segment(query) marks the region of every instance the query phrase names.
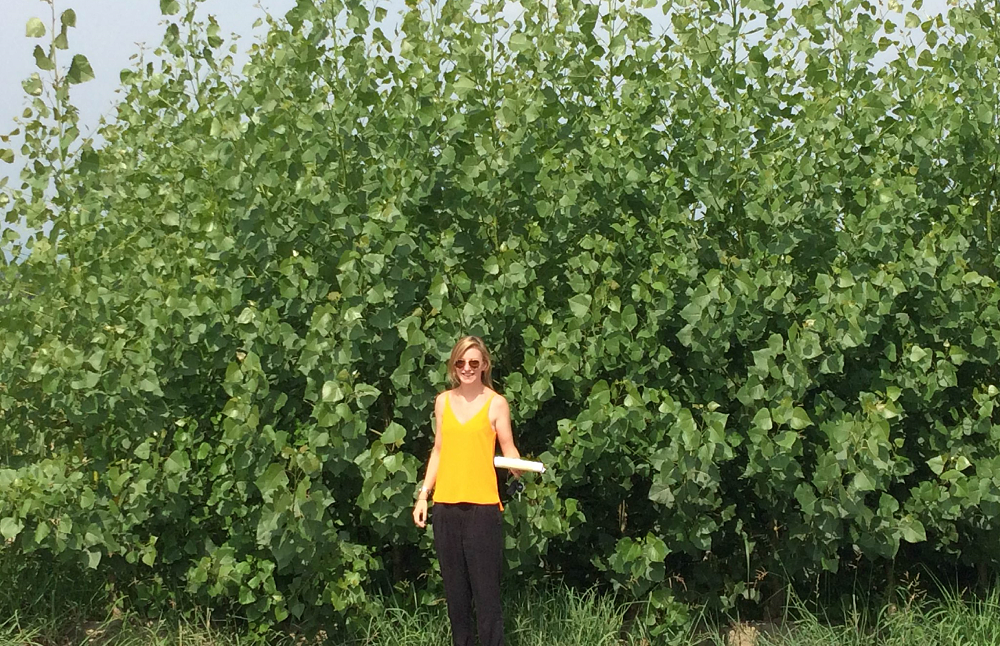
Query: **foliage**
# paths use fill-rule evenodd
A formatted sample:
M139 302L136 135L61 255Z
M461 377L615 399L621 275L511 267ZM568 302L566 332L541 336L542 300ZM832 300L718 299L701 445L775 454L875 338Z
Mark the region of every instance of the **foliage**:
M767 0L589 4L578 0L522 1L523 12L461 0L408 8L393 39L386 9L357 2L301 0L254 48L241 77L214 20L200 20L195 6L161 1L169 21L159 58L124 71L117 115L99 128L100 144L80 139L68 91L90 68L75 59L65 76L47 53L38 64L56 77L25 82L32 99L21 134L22 184L0 197L8 222L24 218L38 233L26 243L31 255L3 272L11 292L0 308L0 522L8 552L54 554L134 585L135 601L158 606L169 600L236 607L255 623L324 618L369 604L372 592L429 569L430 537L413 527L408 511L430 442L431 401L446 380L442 362L460 334L481 334L496 351L499 385L512 404L520 447L553 467L505 512L508 568L535 579L561 572L569 581L602 582L673 614L680 599L765 601L787 584L803 587L861 564L891 564L902 557L942 566L956 561L995 571L1000 474L995 415L1000 310L994 233L1000 157L997 3L955 6L945 19L902 18L863 0L816 0L787 11ZM661 36L643 10L661 9L670 27Z

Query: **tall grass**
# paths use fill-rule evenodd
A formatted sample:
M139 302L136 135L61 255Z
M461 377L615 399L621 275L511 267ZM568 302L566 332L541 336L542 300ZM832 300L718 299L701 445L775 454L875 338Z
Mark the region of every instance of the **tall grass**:
M970 598L946 589L939 597L932 599L920 593L903 592L897 602L888 604L877 610L872 610L863 604L853 604L845 612L846 621L831 623L804 608L803 604L796 602L789 615L796 619L787 621L775 633L765 633L759 641L759 646L1000 646L1000 589L994 588L988 595Z
M108 592L103 582L89 570L66 563L55 564L41 558L21 555L12 550L0 550L0 619L26 621L36 626L59 617L88 617L102 613L109 603Z
M106 621L88 621L73 625L61 624L62 630L52 631L50 624L40 627L25 627L12 620L0 625L0 646L248 646L266 644L277 646L296 646L295 640L285 635L263 638L240 631L232 626L195 623L182 619L149 621L133 616L120 616Z
M783 622L772 624L741 624L726 620L706 621L702 617L676 634L651 636L641 608L633 608L608 594L555 587L517 592L505 600L508 646L1000 646L1000 587L980 598L949 593L932 597L905 589L894 602L875 609L856 600L835 614L840 619L834 620L794 599ZM96 621L79 613L85 608L94 609L93 598L69 607L70 613L44 614L45 603L36 600L21 605L32 612L15 611L0 619L0 646L451 646L445 603L420 604L414 596L399 595L385 599L383 606L362 617L354 617L346 633L304 637L291 632L253 633L245 624L213 620L207 614L197 619L177 616L153 621L133 614L110 611ZM5 585L0 599L9 603L17 592Z
M565 588L543 591L531 591L511 597L505 604L507 646L616 646L649 644L647 637L638 630L627 636L621 634L627 606L616 602L613 598L593 591L577 591ZM439 604L405 609L396 604L380 610L370 617L363 627L350 636L349 646L451 646L450 633L445 604Z

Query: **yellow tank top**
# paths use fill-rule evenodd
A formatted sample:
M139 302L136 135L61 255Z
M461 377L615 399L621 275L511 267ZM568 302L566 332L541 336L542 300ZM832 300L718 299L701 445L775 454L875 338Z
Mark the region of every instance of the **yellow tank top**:
M440 426L441 447L433 500L439 503L457 503L500 504L496 473L493 462L497 434L490 423L488 411L494 395L489 396L486 402L476 414L464 423L458 420L449 404L451 394L447 392Z

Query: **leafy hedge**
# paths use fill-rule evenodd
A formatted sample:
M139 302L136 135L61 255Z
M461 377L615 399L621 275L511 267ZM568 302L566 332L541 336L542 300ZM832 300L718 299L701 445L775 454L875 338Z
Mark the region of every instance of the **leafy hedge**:
M995 1L951 8L946 20L892 15L864 0L817 0L787 11L766 0L644 3L666 15L665 35L634 5L523 1L523 11L456 0L407 10L393 41L385 8L335 0L299 3L255 45L241 77L215 23L163 0L170 22L159 58L125 71L118 113L99 128L100 145L80 137L68 90L81 74L25 84L32 98L19 140L23 184L0 197L9 221L54 225L26 242L25 260L3 270L12 291L0 307L0 520L6 550L60 554L127 583L137 601L238 605L255 622L330 616L368 603L372 592L430 569L431 540L412 526L409 507L431 443L432 396L447 381L442 362L460 334L481 334L496 351L498 382L512 405L519 447L553 467L505 512L508 566L535 580L558 574L579 582L604 582L667 608L677 599L760 600L787 585L808 586L862 563L976 564L984 575L997 567L1000 463L996 417L1000 300L992 218L998 211L1000 29Z

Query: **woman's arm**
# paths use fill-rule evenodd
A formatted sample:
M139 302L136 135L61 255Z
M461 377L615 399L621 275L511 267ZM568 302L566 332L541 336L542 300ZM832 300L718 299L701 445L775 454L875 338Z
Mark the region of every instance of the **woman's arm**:
M499 395L494 398L493 408L495 412L494 424L503 457L509 458L520 459L520 454L514 442L511 426L509 402L502 396ZM517 470L510 470L515 477L520 477L521 472Z
M443 412L445 393L440 393L437 397L435 403L434 423L435 431L435 441L427 465L424 481L413 509L413 518L416 525L421 528L426 526L428 498L435 485L439 465L441 444L440 422Z

